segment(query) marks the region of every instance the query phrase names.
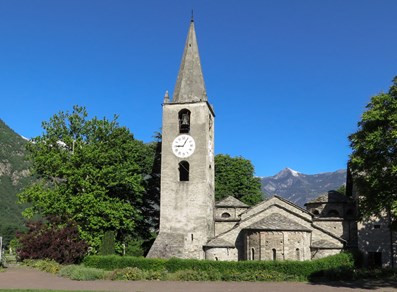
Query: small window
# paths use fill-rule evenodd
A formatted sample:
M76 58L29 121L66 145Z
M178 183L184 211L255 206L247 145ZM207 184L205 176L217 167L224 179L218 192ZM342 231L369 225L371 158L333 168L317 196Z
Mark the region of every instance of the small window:
M189 133L190 131L190 116L191 112L187 109L183 109L179 112L178 116L179 122L179 132L182 133Z
M255 260L255 249L253 248L251 248L251 260Z
M272 257L273 261L276 261L277 253L276 254L276 249L272 249Z
M318 210L313 210L312 212L315 216L319 216L320 214Z
M296 260L298 260L299 262L300 258L300 252L299 248L296 248Z
M223 213L222 213L221 217L224 218L230 218L231 216L229 213L225 212Z
M375 224L373 225L374 229L380 229L381 227L381 225L379 224Z
M186 161L181 161L179 164L179 180L182 181L189 181L189 169L190 167L188 162Z

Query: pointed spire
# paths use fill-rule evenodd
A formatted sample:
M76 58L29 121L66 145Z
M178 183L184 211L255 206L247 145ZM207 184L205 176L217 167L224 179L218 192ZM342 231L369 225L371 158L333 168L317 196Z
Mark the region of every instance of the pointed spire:
M175 87L172 101L177 103L190 102L207 101L207 97L205 87L201 66L198 48L193 18L192 17L186 42L177 80Z
M164 103L169 103L170 101L168 90L166 90L164 97Z

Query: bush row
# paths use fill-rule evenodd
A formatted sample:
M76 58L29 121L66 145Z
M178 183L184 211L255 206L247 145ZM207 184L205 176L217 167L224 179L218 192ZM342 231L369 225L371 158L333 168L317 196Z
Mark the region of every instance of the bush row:
M110 271L82 265L74 265L62 266L51 260L25 260L24 264L34 267L47 272L58 273L60 276L69 278L73 280L94 280L98 279L121 280L158 280L191 281L298 281L351 280L374 278L377 279L397 279L397 271L393 269L383 269L375 270L355 269L350 263L336 267L335 264L344 259L351 260L351 257L338 256L334 256L317 261L313 261L317 270L307 277L302 274L292 274L269 269L257 270L251 268L256 265L248 264L250 267L244 270L230 269L216 270L212 268L207 270L192 269L180 269L173 272L169 272L164 268L161 270L142 269L135 267L129 267L117 269ZM287 266L292 264L291 261Z
M205 273L208 275L232 275L254 275L253 277L265 278L272 274L283 275L281 278L290 278L305 280L314 275L321 277L325 272L332 273L332 271L353 269L354 265L353 256L347 252L321 259L310 261L241 261L235 262L179 259L151 259L131 257L109 256L89 256L84 259L84 265L88 267L104 269L110 271L128 268L136 268L142 271L150 271L174 273L181 271L193 271Z
M87 267L74 265L70 265L62 268L59 273L60 276L69 278L73 280L94 280L98 279L119 280L127 281L148 280L160 280L183 281L285 281L292 280L296 281L303 280L297 277L293 277L272 271L267 271L243 272L232 271L228 273L221 274L220 272L210 272L194 270L181 270L171 273L164 271L144 270L134 267L130 267L121 269L117 269L113 271L105 271L101 269Z
M23 263L24 265L32 267L49 273L56 274L58 273L62 266L60 264L53 260L46 259L42 260L37 260L27 259L23 261Z
M69 278L73 280L83 281L92 280L102 279L106 278L106 273L104 270L95 268L86 267L78 265L69 265L61 268L58 274L62 277Z

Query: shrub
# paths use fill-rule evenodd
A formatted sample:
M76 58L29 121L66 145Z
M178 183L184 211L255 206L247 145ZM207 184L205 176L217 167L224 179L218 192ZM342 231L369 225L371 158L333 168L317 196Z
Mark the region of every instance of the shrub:
M84 258L83 262L85 266L93 267L111 271L111 270L127 268L128 267L136 267L143 270L161 271L165 269L165 263L168 261L165 259L154 259L139 257L123 256L123 257L115 255L111 256L88 256Z
M164 259L150 259L130 257L110 256L89 256L84 259L84 265L107 270L123 269L128 267L137 268L145 273L149 271L160 273L167 271L172 279L179 280L213 280L236 281L268 281L307 280L316 276L332 275L333 274L347 275L349 270L353 270L354 264L352 255L347 253L343 253L336 255L321 259L310 261L243 261L235 262L196 260L179 259L173 258L168 260Z
M29 259L23 261L23 264L40 270L43 271L54 274L58 273L61 268L61 265L53 260L48 259L40 260L33 260Z
M115 235L113 231L106 231L103 236L102 240L101 245L98 252L101 255L114 255L115 253Z
M134 267L129 267L122 269L118 269L113 272L111 276L111 279L114 280L129 280L133 281L145 279L145 275L143 271L138 268Z
M144 255L144 250L142 247L145 243L145 241L141 239L137 239L127 238L127 240L125 242L125 255L129 256L140 257Z
M174 280L189 281L206 281L210 280L209 274L208 273L204 271L190 270L179 270L169 277Z
M21 260L28 259L51 259L61 264L70 264L80 262L86 253L88 246L80 237L79 232L75 223L59 217L49 217L47 222L39 221L26 223L28 229L27 233L18 233L17 237L21 246L17 250L17 254ZM68 222L65 224L62 222Z
M69 278L73 280L84 281L88 280L92 280L103 279L105 275L105 271L95 268L91 268L78 265L68 265L59 270L59 274L60 276Z
M145 279L148 280L168 280L168 273L164 270L160 271L146 270L148 271L144 271Z

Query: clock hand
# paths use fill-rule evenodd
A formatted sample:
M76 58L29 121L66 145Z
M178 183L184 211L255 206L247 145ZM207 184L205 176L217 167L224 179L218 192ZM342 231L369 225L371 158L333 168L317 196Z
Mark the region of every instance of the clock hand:
M188 139L186 139L184 143L181 145L176 145L176 147L184 147Z

